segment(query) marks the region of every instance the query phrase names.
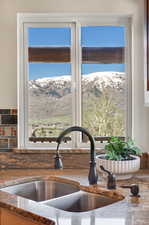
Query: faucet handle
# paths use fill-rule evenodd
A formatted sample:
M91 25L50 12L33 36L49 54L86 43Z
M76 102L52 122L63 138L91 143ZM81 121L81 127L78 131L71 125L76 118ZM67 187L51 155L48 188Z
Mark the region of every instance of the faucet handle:
M100 169L107 173L109 174L107 175L112 175L112 173L106 169L101 165L100 164Z
M116 189L116 179L115 175L114 175L109 171L105 169L102 165L100 165L100 169L107 173L108 175L107 179L108 178L107 184L107 188L110 189Z
M124 188L129 188L131 192L132 195L130 196L135 197L140 197L139 192L139 185L137 184L132 184L130 185L123 185L119 187Z

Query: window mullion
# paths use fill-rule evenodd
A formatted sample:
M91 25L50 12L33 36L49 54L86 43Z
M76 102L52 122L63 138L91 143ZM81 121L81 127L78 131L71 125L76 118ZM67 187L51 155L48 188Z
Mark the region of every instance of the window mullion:
M132 137L132 78L131 73L132 75L131 63L132 65L131 58L131 48L132 50L131 42L132 38L131 25L131 20L125 25L126 27L126 32L125 36L126 42L125 55L126 71L125 69L127 79L126 86L127 94L127 98L126 121L126 132L125 136L128 137Z
M82 60L81 54L82 56L81 51L81 25L78 20L76 24L76 124L77 126L81 126L81 105L82 107L81 100L81 58ZM81 136L81 133L77 132L76 134L76 138L75 147L77 147L78 149L79 145Z
M29 96L28 89L28 33L27 31L28 27L26 23L24 23L24 57L25 55L24 60L24 77L25 75L24 80L24 102L25 102L24 106L28 106L28 100ZM28 107L24 107L24 121L25 121L24 125L24 129L25 143L25 147L27 147L28 139Z
M24 115L24 105L25 107L24 100L24 91L23 93L24 88L24 57L23 59L24 51L24 26L23 22L18 15L18 27L17 32L18 40L17 53L19 57L18 58L18 63L17 67L18 73L18 90L17 94L18 100L18 147L20 148L25 146L25 137L24 139L25 134L25 130ZM23 79L21 79L20 74L22 74L23 78Z
M71 52L72 70L72 113L73 121L72 125L75 126L80 126L81 124L81 54L80 45L81 47L80 40L80 26L77 20L73 25L72 28L72 41ZM80 134L77 132L75 132L72 136L72 148L76 148L78 147L78 143L80 138Z
M71 55L72 71L72 79L71 83L72 87L71 86L72 92L72 125L75 126L76 124L76 75L77 71L76 66L76 24L75 21L72 25L71 34ZM75 147L76 133L73 133L72 136L72 148L74 148Z

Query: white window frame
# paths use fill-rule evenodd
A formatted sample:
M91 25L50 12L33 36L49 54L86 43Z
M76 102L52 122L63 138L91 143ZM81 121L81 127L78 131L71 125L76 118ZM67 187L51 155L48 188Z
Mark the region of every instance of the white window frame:
M27 93L28 69L28 52L27 31L26 33L28 27L49 27L54 23L59 24L72 24L72 36L71 34L72 42L71 50L72 80L72 101L76 103L72 105L73 117L73 125L81 126L81 62L80 27L85 25L108 26L125 26L126 30L126 37L125 60L125 71L127 75L127 107L128 107L127 112L126 118L127 122L126 127L126 136L132 137L132 98L131 61L131 57L132 27L132 20L130 16L115 16L92 14L55 14L49 13L51 14L43 13L45 14L37 13L18 13L17 18L17 33L18 47L17 51L18 59L17 69L18 73L18 148L33 149L52 149L56 147L56 143L29 143L28 138L27 130L28 125L27 123L28 119L27 110L27 102L28 100ZM79 132L75 132L73 136L74 141L68 144L62 144L61 147L66 149L75 148L88 148L89 144L81 143ZM99 143L96 147L103 147L103 144Z

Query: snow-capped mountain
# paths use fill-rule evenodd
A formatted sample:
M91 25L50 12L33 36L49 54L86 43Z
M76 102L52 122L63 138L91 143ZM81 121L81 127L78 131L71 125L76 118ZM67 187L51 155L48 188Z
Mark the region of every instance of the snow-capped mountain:
M63 75L65 76L40 78L41 79L33 80L29 81L29 88L33 96L34 95L38 95L42 94L43 95L47 95L53 97L58 97L56 98L62 97L66 95L71 92L71 76L67 75ZM125 73L115 72L94 72L96 73L91 73L86 75L82 75L82 84L83 92L87 92L94 88L98 89L100 91L107 87L115 89L122 89L124 88L125 78Z
M69 75L63 75L65 76L54 77L50 77L40 78L36 80L32 80L29 82L30 88L39 88L37 87L47 88L50 84L51 86L51 83L56 85L58 86L56 87L65 85L66 82L70 82L70 78L71 79Z
M71 85L71 76L66 75L64 76L44 78L29 81L29 102L30 114L32 119L45 119L54 116L70 115L72 110ZM105 89L113 98L116 103L119 107L123 108L125 103L124 101L125 87L125 83L126 77L125 73L115 72L98 72L89 74L82 76L82 83L83 105L88 104L89 100L92 98L100 97Z
M101 88L110 86L113 87L118 86L124 82L125 78L125 73L115 72L94 72L96 73L86 74L88 75L83 75L82 82L89 83L89 82L93 82Z

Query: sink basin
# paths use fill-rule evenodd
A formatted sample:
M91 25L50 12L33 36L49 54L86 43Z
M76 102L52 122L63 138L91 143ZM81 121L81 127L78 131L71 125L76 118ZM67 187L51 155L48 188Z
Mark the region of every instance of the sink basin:
M73 193L77 191L79 191L79 189L77 186L60 182L52 181L48 180L42 181L36 181L20 184L7 187L0 189L0 190L13 194L23 197L28 199L33 200L38 202L43 201L50 199L56 198Z
M46 201L45 200L44 204L66 211L71 212L83 212L87 211L92 210L106 206L114 203L118 201L114 200L111 198L97 194L85 192L83 191L78 191L78 192L54 200Z

